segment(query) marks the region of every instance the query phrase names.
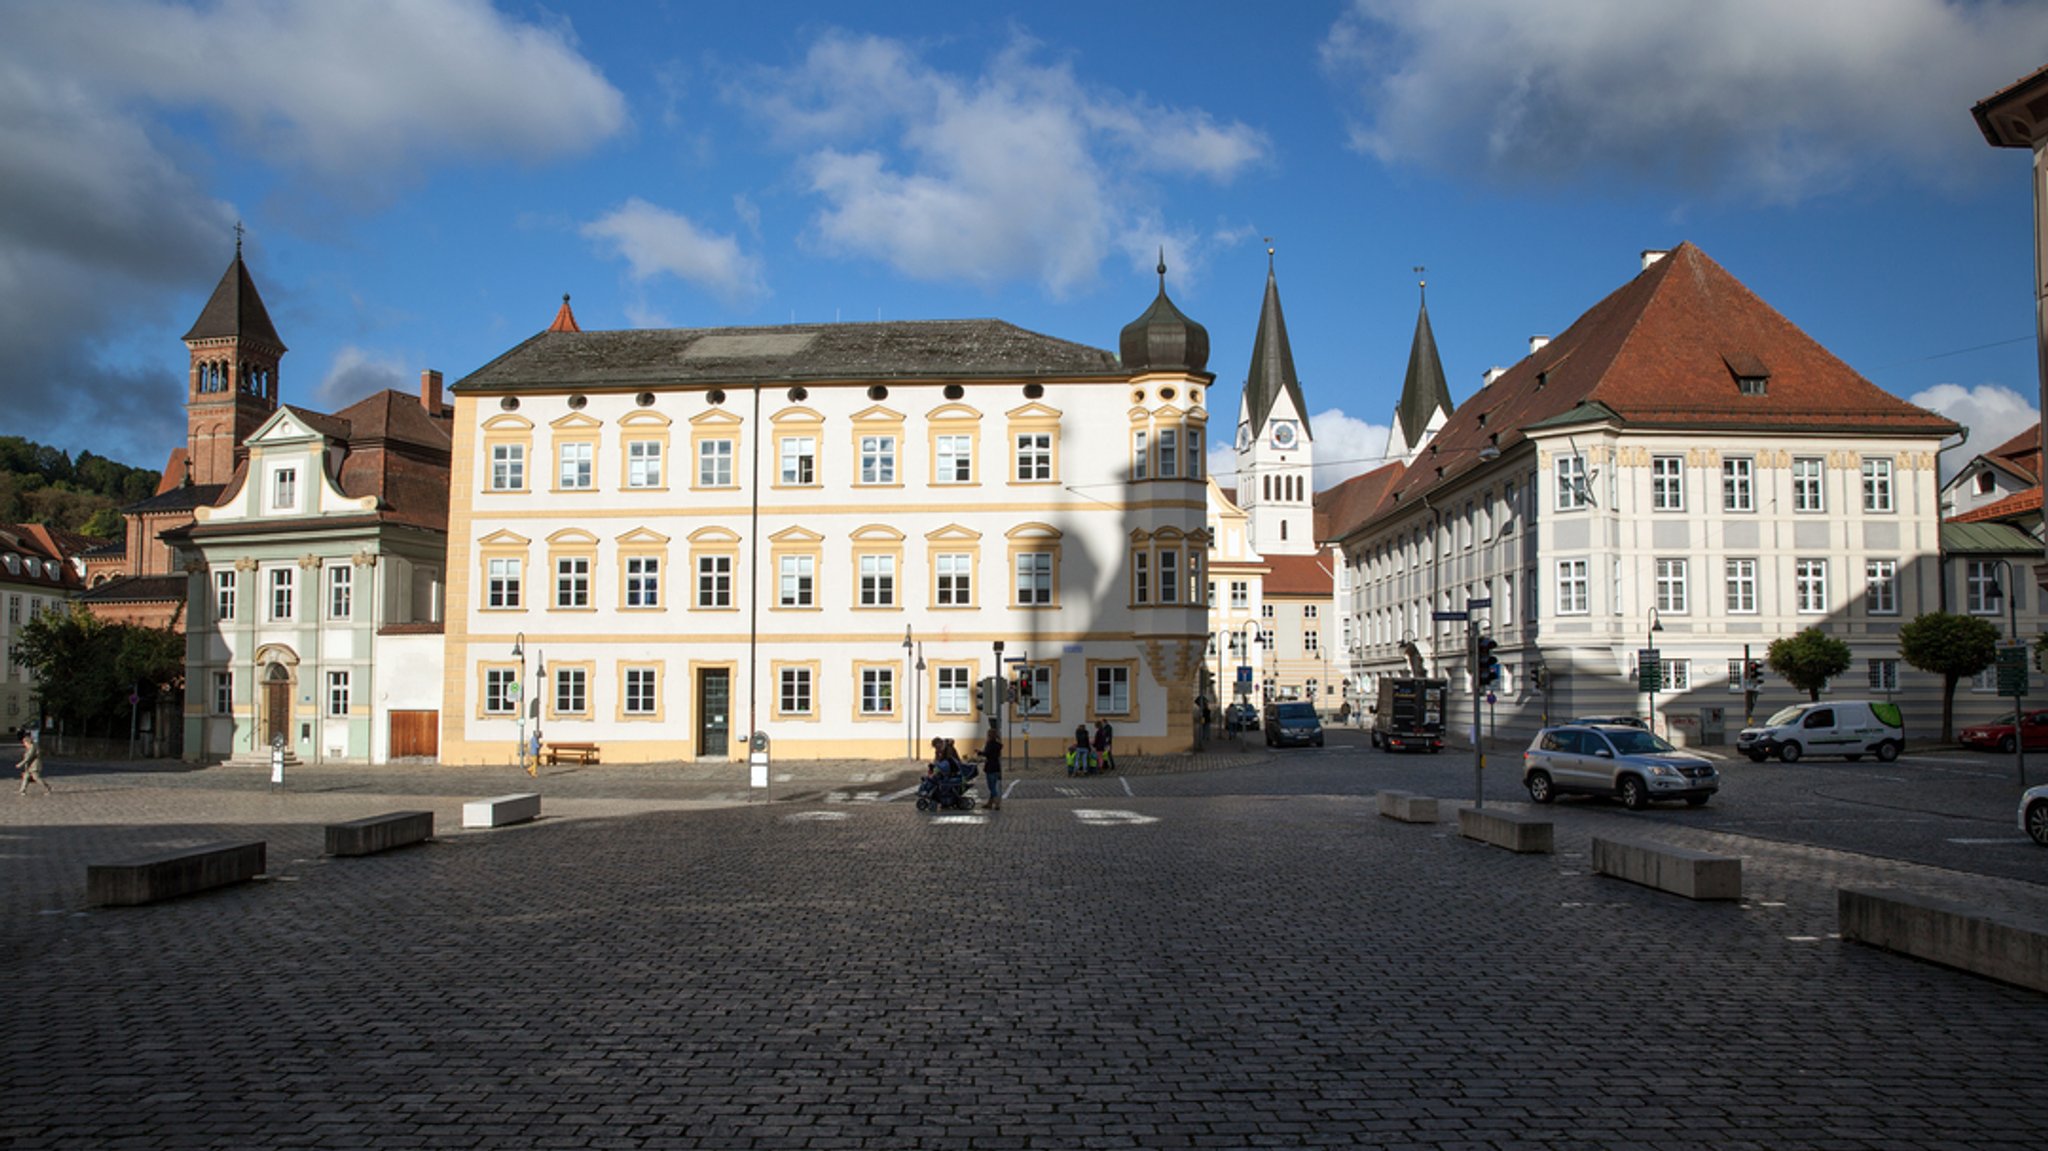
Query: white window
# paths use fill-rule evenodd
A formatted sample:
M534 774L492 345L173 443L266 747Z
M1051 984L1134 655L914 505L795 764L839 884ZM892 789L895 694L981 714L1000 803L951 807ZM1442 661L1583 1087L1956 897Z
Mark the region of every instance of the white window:
M860 583L860 605L864 607L881 607L894 605L895 569L895 557L890 555L864 555L859 557Z
M331 717L346 717L350 709L350 672L346 670L335 670L327 672L327 707L326 714Z
M940 714L962 715L971 713L970 667L964 666L939 666L937 670L935 710Z
M1891 658L1874 658L1868 660L1867 672L1869 689L1876 692L1893 693L1899 690L1899 660Z
M893 687L894 669L885 667L866 667L861 669L861 715L893 715Z
M334 620L346 620L352 617L353 566L345 564L327 567L328 587L328 617Z
M298 470L294 467L278 467L273 474L273 510L286 511L297 508L296 492L297 488L296 478Z
M1161 428L1158 433L1157 453L1158 457L1158 474L1161 479L1175 478L1180 474L1178 430L1173 428Z
M525 446L521 444L501 444L492 445L491 489L501 491L522 490L524 486L524 468Z
M623 606L629 608L651 608L660 606L660 558L652 556L630 556L625 559L625 598Z
M555 692L554 709L557 714L578 715L585 713L588 707L587 678L585 667L558 667L553 673Z
M780 442L780 482L785 485L810 486L816 482L816 441L814 437L804 436L783 437Z
M1248 581L1238 580L1231 580L1230 585L1230 605L1233 609L1242 610L1248 608Z
M1822 559L1803 559L1797 561L1795 567L1795 596L1796 610L1801 614L1825 613L1828 609L1827 561Z
M659 440L631 441L627 445L628 476L626 484L631 488L658 488L662 486L662 444Z
M214 572L216 621L232 621L237 614L238 573L232 569ZM19 612L20 600L18 596L10 598L10 623L19 623Z
M972 556L968 553L941 553L936 557L937 601L939 606L963 607L972 605Z
M1513 533L1518 512L1517 502L1518 493L1516 484L1511 481L1504 483L1500 534L1504 536Z
M1727 690L1732 693L1739 693L1745 690L1745 686L1743 682L1744 666L1744 661L1740 659L1728 659L1727 664Z
M213 714L223 716L233 714L233 672L214 672L212 678L213 687L212 708Z
M1661 684L1660 691L1687 691L1691 689L1690 659L1685 659L1660 660Z
M1575 454L1559 457L1556 464L1557 484L1557 510L1574 510L1590 507L1593 502L1590 492L1585 456Z
M1866 608L1870 615L1894 615L1899 613L1897 588L1898 582L1898 563L1894 560L1867 560L1866 565Z
M1817 513L1825 511L1824 489L1823 485L1825 460L1819 457L1795 457L1792 469L1793 511L1804 513Z
M1684 509L1683 477L1683 458L1678 456L1654 456L1652 460L1652 506L1655 511L1680 511Z
M1319 618L1319 605L1313 604L1304 604L1302 610L1302 615L1305 620L1313 620Z
M1867 512L1890 512L1894 510L1893 480L1893 460L1886 458L1863 458L1862 465L1863 508Z
M487 560L487 605L491 608L518 608L521 602L521 560L515 557L497 557Z
M1180 602L1178 561L1179 553L1171 549L1162 549L1158 554L1159 582L1159 602L1166 605Z
M865 484L890 484L895 482L895 467L896 437L892 435L868 435L860 438L860 483Z
M1515 610L1515 591L1516 581L1514 573L1505 573L1502 577L1500 598L1495 615L1507 625L1512 625L1516 619Z
M488 715L512 715L516 712L517 670L512 668L486 668L485 673L484 712Z
M807 667L785 667L779 670L778 684L780 711L788 715L810 715L813 708L813 682L811 669Z
M1198 480L1202 478L1204 465L1203 446L1203 435L1199 429L1189 428L1186 432L1186 478Z
M812 607L814 602L815 557L807 555L789 555L780 558L779 571L778 605L782 607Z
M1139 550L1133 553L1133 603L1141 605L1150 603L1151 595L1150 552L1143 550Z
M1150 472L1149 433L1143 430L1134 430L1132 435L1131 460L1132 480L1145 480L1149 478Z
M588 489L593 486L594 446L588 443L563 443L558 449L559 487L566 490Z
M1304 631L1303 636L1303 650L1307 653L1313 654L1319 652L1319 632L1312 628Z
M721 609L732 607L732 557L725 555L698 556L697 563L697 580L696 607L708 609Z
M1747 457L1730 457L1723 460L1722 469L1724 510L1731 512L1753 512L1755 508L1754 460Z
M1558 579L1558 614L1587 614L1590 610L1590 602L1588 560L1560 560L1557 565Z
M972 481L972 437L967 435L951 434L935 436L936 462L934 482L940 484L964 484Z
M1050 432L1020 433L1016 437L1016 478L1020 481L1043 481L1051 479L1051 463L1052 453Z
M1678 614L1687 614L1689 610L1687 588L1687 561L1683 559L1657 559L1655 563L1656 605L1659 613Z
M1052 555L1048 553L1019 553L1016 559L1016 602L1020 605L1050 605L1052 601Z
M1094 697L1094 711L1100 715L1128 715L1130 708L1130 670L1126 665L1098 666L1095 670Z
M288 568L269 569L269 619L273 621L290 621L295 615L295 570Z
M656 713L656 695L657 669L650 667L632 667L624 670L624 713L630 715L651 715Z
M1732 558L1725 561L1726 591L1726 610L1731 614L1753 614L1758 612L1758 567L1756 559L1744 558Z
M555 607L569 609L580 609L589 607L590 558L586 557L558 557L556 566Z
M1966 568L1966 611L1971 614L1982 615L1998 615L2004 610L2001 585L1998 580L1998 564L1992 561L1968 561Z
M726 439L711 439L698 442L699 487L733 487L733 441Z
M1995 664L1980 671L1973 676L1970 682L1970 690L1975 693L1992 693L1998 691L1997 670Z

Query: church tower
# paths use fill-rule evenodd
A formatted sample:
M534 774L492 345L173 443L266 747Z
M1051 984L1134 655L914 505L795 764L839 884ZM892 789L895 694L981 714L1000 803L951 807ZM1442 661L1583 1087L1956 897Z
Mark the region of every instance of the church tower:
M242 258L239 224L235 256L191 330L182 337L189 351L187 467L191 484L226 484L231 477L244 442L278 406L278 364L285 351Z
M1426 307L1426 280L1419 284L1422 296L1403 391L1393 414L1385 460L1411 464L1447 420L1453 407Z
M1273 250L1268 248L1269 270L1252 357L1242 392L1236 443L1238 486L1235 502L1247 513L1251 546L1260 555L1309 555L1318 551L1313 528L1313 440L1287 334L1272 260Z

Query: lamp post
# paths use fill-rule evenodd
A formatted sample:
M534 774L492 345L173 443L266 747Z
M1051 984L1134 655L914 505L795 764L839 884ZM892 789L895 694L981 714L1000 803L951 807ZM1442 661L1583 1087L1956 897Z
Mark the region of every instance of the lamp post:
M532 773L527 764L527 750L524 731L524 720L525 716L523 683L524 669L523 631L516 633L514 647L511 654L518 667L518 673L510 689L517 719L517 750L519 767Z
M913 725L916 719L916 701L917 679L914 674L911 683L910 711L906 716L905 728L906 740L906 759L914 763L917 759L916 746L916 732ZM915 648L911 626L907 624L902 646L905 652L906 667L911 663Z
M2007 594L2006 585L2011 582L2010 561L2001 559L1994 562L1998 572L1993 578L1993 592L2006 603L2008 611L2008 633L2011 644L2020 644L2017 630L2015 598ZM2021 705L2023 694L2016 689L2013 698L2013 731L2015 767L2022 788L2027 787L2024 757L2024 741L2025 735ZM2025 664L2022 658L2019 675L2025 676Z
M544 652L537 648L533 679L533 689L530 693L530 706L535 720L531 749L532 758L528 768L530 776L537 778L543 740L542 729L542 701L546 688Z
M1656 729L1655 701L1655 685L1661 681L1661 659L1658 666L1650 670L1639 669L1639 676L1646 690L1646 705L1649 730L1654 734ZM1645 652L1652 653L1656 651L1656 633L1663 630L1658 609L1653 605L1648 612L1649 624Z

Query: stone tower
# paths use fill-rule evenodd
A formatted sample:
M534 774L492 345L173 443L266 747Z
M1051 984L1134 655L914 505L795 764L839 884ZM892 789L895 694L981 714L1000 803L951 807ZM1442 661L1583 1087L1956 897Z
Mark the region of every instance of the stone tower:
M1313 529L1313 438L1287 335L1270 248L1269 269L1253 352L1242 393L1236 443L1238 484L1236 502L1247 512L1251 545L1260 555L1308 555L1318 551Z
M278 406L278 364L286 349L277 335L242 257L239 234L235 256L194 325L183 337L189 351L187 467L190 482L199 485L228 483L245 440Z

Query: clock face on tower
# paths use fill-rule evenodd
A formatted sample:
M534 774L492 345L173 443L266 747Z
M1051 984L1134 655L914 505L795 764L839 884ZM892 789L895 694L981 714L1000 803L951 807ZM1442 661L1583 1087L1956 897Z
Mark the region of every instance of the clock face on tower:
M1237 450L1242 451L1248 450L1252 441L1251 431L1248 424L1241 424L1238 429L1236 444Z
M1276 447L1289 450L1297 445L1298 431L1296 423L1290 420L1277 420L1273 423L1272 438Z

